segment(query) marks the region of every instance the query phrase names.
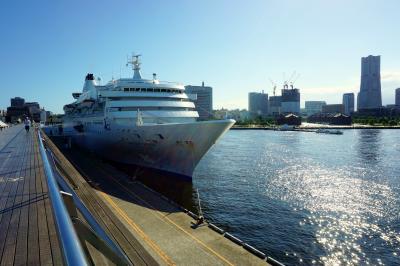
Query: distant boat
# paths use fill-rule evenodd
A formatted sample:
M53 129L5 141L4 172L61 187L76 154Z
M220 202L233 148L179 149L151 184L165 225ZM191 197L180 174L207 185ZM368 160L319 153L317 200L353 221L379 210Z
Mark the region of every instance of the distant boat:
M322 134L327 134L342 135L343 133L343 132L339 130L329 129L319 129L314 132Z
M282 126L277 129L280 131L294 131L295 129L295 127L291 125L285 124L282 125Z

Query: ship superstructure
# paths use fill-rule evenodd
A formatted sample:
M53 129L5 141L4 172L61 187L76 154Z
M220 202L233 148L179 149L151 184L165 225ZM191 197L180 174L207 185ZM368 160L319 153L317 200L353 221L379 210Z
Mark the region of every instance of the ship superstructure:
M111 81L105 85L98 85L93 73L86 76L82 93L72 93L76 101L64 106L65 115L63 124L64 134L71 136L75 143L93 151L102 156L115 161L163 170L179 174L190 178L198 162L220 136L234 124L234 120L197 121L198 115L191 97L185 93L185 88L181 84L159 81L154 73L152 79L143 79L140 72L139 54L127 62L132 65L134 74L132 78L123 78Z

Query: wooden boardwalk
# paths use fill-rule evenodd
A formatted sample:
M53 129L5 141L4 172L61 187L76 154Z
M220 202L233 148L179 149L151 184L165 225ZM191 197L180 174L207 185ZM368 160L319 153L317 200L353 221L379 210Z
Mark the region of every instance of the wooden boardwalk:
M26 133L21 125L9 128L0 132L0 265L60 265L63 263L50 202L48 197L46 180L42 162L39 152L38 142L37 137L35 132Z

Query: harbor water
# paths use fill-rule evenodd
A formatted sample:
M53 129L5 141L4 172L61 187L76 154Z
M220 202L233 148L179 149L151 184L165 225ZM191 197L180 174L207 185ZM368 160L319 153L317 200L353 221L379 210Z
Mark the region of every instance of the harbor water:
M231 130L210 150L197 167L193 180L193 187L199 189L204 216L213 222L274 258L288 265L321 265L351 264L358 265L400 265L400 130L365 130L345 130L343 135L329 135L306 132L286 132L251 130Z

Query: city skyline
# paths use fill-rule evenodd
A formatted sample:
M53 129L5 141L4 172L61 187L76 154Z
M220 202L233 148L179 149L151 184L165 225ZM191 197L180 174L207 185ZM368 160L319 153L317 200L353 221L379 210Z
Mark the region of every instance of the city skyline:
M9 99L18 96L36 101L49 110L60 113L63 105L73 101L70 93L82 90L84 76L89 72L101 77L103 83L114 78L132 76L130 69L125 67L126 56L133 51L142 54L142 73L149 79L154 71L161 80L177 81L187 85L200 85L202 81L214 88L213 94L214 109L227 108L247 108L247 93L253 91L273 94L270 78L278 84L278 92L283 85L283 72L288 77L295 71L301 75L294 86L301 90L301 108L305 101L322 100L329 104L340 103L343 93L358 93L360 88L360 58L370 55L381 55L382 105L395 103L394 90L400 86L400 56L396 46L400 39L396 33L400 19L397 15L399 4L395 1L361 1L337 1L332 3L317 1L304 1L297 3L290 1L254 1L244 4L233 4L229 1L190 3L177 1L173 3L156 2L152 3L121 1L118 5L91 1L83 3L77 1L59 2L43 1L22 4L17 1L0 4L5 13L0 19L0 28L3 37L0 51L2 79L0 109L5 109L9 104ZM363 16L354 17L358 12Z

